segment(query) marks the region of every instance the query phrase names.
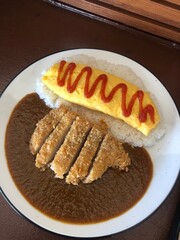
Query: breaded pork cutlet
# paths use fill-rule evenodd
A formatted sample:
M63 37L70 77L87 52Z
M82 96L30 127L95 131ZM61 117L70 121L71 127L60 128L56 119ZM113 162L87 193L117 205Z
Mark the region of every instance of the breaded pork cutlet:
M56 154L54 159L51 164L51 169L55 172L56 176L57 177L63 179L65 174L68 172L71 166L76 159L86 139L87 134L88 134L91 127L91 126L90 122L80 117L76 117L76 119L73 123L70 130L67 135L64 142Z
M100 147L98 154L93 163L93 165L88 175L84 180L83 182L86 183L90 183L96 180L102 176L109 167L118 168L121 170L126 170L127 166L130 165L130 159L124 149L121 142L117 140L113 137L111 135L107 134L104 139Z
M42 146L39 152L36 156L35 162L36 167L41 168L46 166L54 157L56 153L63 141L73 122L76 117L76 114L72 112L67 112L62 118L61 120L52 133L51 133Z
M35 147L36 138L42 140L42 136L46 136L41 147L39 151L36 155L35 163L36 167L44 169L47 166L51 168L54 172L56 177L62 179L65 177L68 184L78 185L79 182L90 183L102 177L102 176L109 167L118 168L121 170L127 170L128 165L130 165L130 159L121 142L108 133L107 125L103 121L95 124L64 107L61 110L56 110L61 116L61 118L54 128L52 123L50 123L50 118L54 115L56 119L57 115L51 112L44 119L45 127L44 127L46 134L42 133L43 125L42 119L37 125L32 137L30 147L32 153L32 142ZM52 130L47 137L47 128ZM33 150L33 153L39 150ZM52 118L51 122L55 122Z
M69 184L78 185L79 181L83 180L88 174L89 168L90 167L95 156L102 141L106 131L101 128L100 126L94 125L90 132L84 145L78 157L71 168L66 178L66 182Z
M49 135L55 128L63 116L67 111L67 109L63 106L59 107L61 108L51 110L46 116L37 123L36 128L34 131L30 141L30 150L33 155L35 155L39 150L46 139Z

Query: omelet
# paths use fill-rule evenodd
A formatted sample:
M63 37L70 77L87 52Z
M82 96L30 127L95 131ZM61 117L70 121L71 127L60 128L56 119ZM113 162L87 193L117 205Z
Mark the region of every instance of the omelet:
M46 71L42 78L42 82L51 90L60 97L70 102L75 103L93 110L100 111L113 117L124 121L141 132L146 136L150 133L151 130L157 126L160 120L160 116L158 110L149 93L142 90L126 80L98 69L92 68L86 65L62 60L58 63L55 64Z

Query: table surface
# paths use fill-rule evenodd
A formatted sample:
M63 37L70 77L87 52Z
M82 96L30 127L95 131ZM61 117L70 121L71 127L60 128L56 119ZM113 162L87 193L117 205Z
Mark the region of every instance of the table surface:
M40 0L21 0L17 1L1 1L0 14L0 71L1 75L0 80L0 94L12 79L23 69L35 61L50 54L64 50L78 48L88 48L103 49L115 52L128 57L138 62L149 70L160 80L170 93L179 111L180 109L180 100L179 96L180 88L180 57L180 45L158 38L119 24L109 24L106 20L101 21L71 12L65 9L56 7ZM126 231L110 236L100 238L98 239L147 240L160 240L173 239L174 221L176 215L179 197L179 192L180 182L177 181L170 194L160 207L146 220L134 227ZM16 213L8 204L1 194L0 197L0 240L41 239L72 239L72 238L54 234L40 228Z

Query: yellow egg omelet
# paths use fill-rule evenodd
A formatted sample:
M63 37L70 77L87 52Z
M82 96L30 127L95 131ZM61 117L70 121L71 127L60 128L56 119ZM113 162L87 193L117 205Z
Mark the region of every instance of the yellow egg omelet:
M97 69L92 68L82 64L70 63L62 60L60 63L55 64L46 72L42 78L43 83L51 90L58 95L66 100L83 106L95 110L99 111L124 121L133 127L137 129L147 136L152 129L155 128L160 120L160 117L157 108L148 93L143 91L136 86L125 80Z

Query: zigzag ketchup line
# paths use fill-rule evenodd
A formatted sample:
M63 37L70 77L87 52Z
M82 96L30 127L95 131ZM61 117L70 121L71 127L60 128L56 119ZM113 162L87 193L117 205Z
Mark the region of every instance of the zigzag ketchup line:
M105 92L107 83L108 82L108 78L106 74L102 74L97 77L94 82L90 89L89 84L92 73L92 68L88 66L84 67L80 72L76 78L73 83L71 78L74 71L76 67L76 63L69 63L64 71L62 78L60 78L60 75L63 70L66 63L66 61L62 60L59 66L57 80L57 84L61 87L65 86L67 80L67 91L72 94L75 90L79 81L80 81L83 75L85 74L85 78L84 95L86 98L91 98L93 95L98 84L101 83L100 95L103 102L105 103L109 103L112 99L113 98L115 93L119 90L121 90L122 96L120 103L121 103L122 113L124 117L128 117L131 115L132 109L136 100L138 100L139 104L139 114L138 118L141 123L146 122L147 118L147 114L149 114L151 120L154 124L154 107L150 104L149 104L143 108L143 104L144 92L140 90L133 94L128 106L126 106L126 100L127 92L128 88L126 84L122 83L117 84L111 91L108 96L105 96Z

